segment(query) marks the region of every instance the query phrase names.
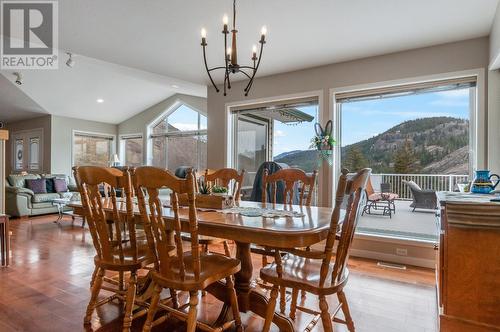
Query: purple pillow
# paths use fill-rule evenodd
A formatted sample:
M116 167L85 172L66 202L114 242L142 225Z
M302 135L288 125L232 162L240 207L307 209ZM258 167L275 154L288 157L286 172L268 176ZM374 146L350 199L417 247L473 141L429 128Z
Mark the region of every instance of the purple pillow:
M35 194L46 193L47 193L46 187L46 183L45 179L26 179L25 182L26 182L26 186L27 188L32 190Z
M55 192L59 193L62 192L67 192L68 190L66 181L63 179L59 179L55 178L53 179Z

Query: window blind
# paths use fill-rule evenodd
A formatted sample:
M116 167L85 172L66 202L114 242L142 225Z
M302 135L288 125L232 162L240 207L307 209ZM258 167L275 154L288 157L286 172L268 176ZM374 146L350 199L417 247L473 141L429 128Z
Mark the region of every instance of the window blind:
M423 82L411 84L386 87L371 89L347 92L336 94L336 102L343 103L388 98L417 94L437 92L447 91L465 88L475 87L477 78L474 76L466 77L453 79L441 80L429 82Z

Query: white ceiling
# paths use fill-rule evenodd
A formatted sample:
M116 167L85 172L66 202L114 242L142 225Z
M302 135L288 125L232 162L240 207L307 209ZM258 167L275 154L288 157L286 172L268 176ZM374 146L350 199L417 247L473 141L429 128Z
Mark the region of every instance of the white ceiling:
M207 29L209 66L219 66L223 55L223 41L221 32L221 18L224 13L231 14L232 0L65 0L59 2L59 47L77 54L75 68L67 68L61 60L59 71L41 70L24 72L25 83L20 88L22 93L14 92L4 78L0 78L0 120L22 110L30 112L35 111L113 123L119 123L175 93L205 96L208 79L203 66L199 32L202 26ZM239 0L237 18L239 58L243 64L249 60L252 45L258 42L261 25L267 25L269 33L259 76L294 70L326 64L489 35L498 0L318 0ZM1 71L3 75L12 82L12 72ZM96 98L104 98L104 104L96 104ZM179 89L171 88L174 83Z
M60 61L58 70L28 70L22 71L24 84L18 88L33 100L37 102L41 109L47 110L50 114L117 124L133 116L139 112L177 93L181 93L205 97L207 92L205 86L163 76L78 55L73 58L75 62L74 68L70 68L65 65L66 57L63 57ZM15 78L11 71L0 71L14 85ZM4 91L0 91L0 100L6 97ZM97 103L97 99L103 99L104 103Z
M238 14L237 19L239 55L240 62L249 62L252 45L258 43L261 25L267 25L269 33L260 72L260 76L342 61L488 35L491 27L498 0L271 0L238 0L237 5ZM150 0L146 1L128 0L65 0L59 2L61 25L61 45L78 53L124 65L179 78L198 83L207 83L208 79L203 67L200 40L200 29L204 26L207 30L209 62L211 66L221 65L223 57L222 20L223 13L231 14L232 0Z
M47 113L46 111L14 85L6 78L0 75L0 122L11 122L40 116Z

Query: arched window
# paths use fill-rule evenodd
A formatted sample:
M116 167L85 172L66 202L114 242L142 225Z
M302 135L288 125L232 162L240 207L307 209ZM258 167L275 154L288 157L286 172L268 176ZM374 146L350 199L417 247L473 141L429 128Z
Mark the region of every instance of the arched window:
M181 166L188 166L200 170L206 169L207 149L207 120L206 116L184 104L182 104L175 109L150 126L150 134L152 159L151 164L156 167L167 168L172 171Z

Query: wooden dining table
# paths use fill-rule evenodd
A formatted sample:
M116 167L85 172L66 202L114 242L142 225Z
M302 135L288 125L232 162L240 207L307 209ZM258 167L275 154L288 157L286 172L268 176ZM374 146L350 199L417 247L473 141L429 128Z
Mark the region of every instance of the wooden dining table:
M292 205L270 204L263 207L262 203L242 201L237 206L253 208L270 208L278 210L295 211L299 212L301 216L290 216L277 218L245 216L239 213L226 213L221 211L197 209L198 233L203 236L211 236L235 241L236 247L236 256L241 262L241 269L235 276L235 288L237 293L240 312L246 312L250 311L260 316L265 317L268 300L264 292L252 285L252 278L253 268L250 249L251 244L283 249L311 246L326 239L330 225L332 209L324 207L308 207ZM224 303L229 303L225 286L221 281L208 287L207 291ZM281 313L275 313L273 321L281 331L294 331L293 321ZM188 208L180 208L179 214L182 224L183 231L189 232L188 215ZM84 216L81 202L75 201L67 205L73 208L75 214ZM167 221L174 216L173 211L166 203L163 209L163 215ZM224 319L224 315L230 315L230 310L224 308L218 319ZM105 210L111 211L111 205L108 199L104 199ZM134 215L139 216L138 208Z

